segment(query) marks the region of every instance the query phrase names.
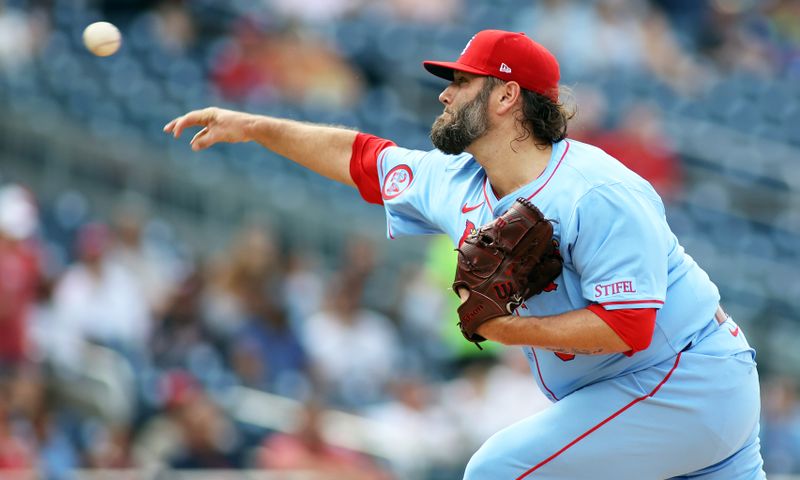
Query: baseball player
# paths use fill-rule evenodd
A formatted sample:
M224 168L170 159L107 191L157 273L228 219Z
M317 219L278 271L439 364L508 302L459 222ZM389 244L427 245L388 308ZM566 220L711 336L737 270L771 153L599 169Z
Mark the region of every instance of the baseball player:
M759 446L759 386L754 355L741 328L719 308L719 292L707 275L683 249L667 224L661 199L647 182L596 147L566 138L569 114L559 102L559 65L551 53L523 34L487 29L472 37L456 62L424 62L426 70L451 82L438 97L445 109L432 125L431 138L435 151L407 150L388 140L348 130L212 108L191 112L166 124L165 131L177 137L188 127L203 126L190 143L196 151L220 142L253 141L323 175L358 188L365 201L385 206L389 237L445 232L459 248L480 241L484 225L505 226L498 219L514 209L540 210L549 221L558 254L560 274L537 295L526 299L512 315L506 312L472 325L467 338L522 346L541 390L554 402L551 408L496 433L470 458L464 479L657 479L678 478L737 480L765 478ZM466 306L481 293L462 283L459 293ZM461 311L462 329L468 319Z

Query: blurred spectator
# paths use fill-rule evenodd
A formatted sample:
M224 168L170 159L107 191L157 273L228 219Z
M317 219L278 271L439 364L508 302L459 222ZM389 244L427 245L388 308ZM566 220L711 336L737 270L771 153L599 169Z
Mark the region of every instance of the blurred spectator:
M275 14L289 19L289 21L298 21L301 23L316 26L320 26L337 20L362 7L368 0L307 0L302 2L298 2L294 0L266 0L266 3L273 9Z
M242 230L233 241L229 252L211 264L210 279L203 298L203 317L207 322L211 333L219 340L228 341L243 328L249 317L260 313L265 308L276 307L276 302L265 302L266 293L276 291L278 283L278 266L277 248L270 233L260 226L251 226Z
M212 80L224 98L235 101L250 98L270 99L277 96L275 82L272 72L262 66L262 57L266 49L265 45L268 41L267 35L263 33L255 22L243 20L234 28L230 38L226 39L222 45L221 50L213 60Z
M724 73L743 71L763 77L773 77L781 68L781 59L773 39L763 34L764 29L757 11L752 9L748 2L718 1L711 3L713 7L710 11L710 19L702 36L701 51L711 59L719 70Z
M318 38L313 33L306 31L297 31L280 37L269 43L266 58L270 71L274 73L277 87L282 97L288 101L311 106L331 109L351 107L356 104L362 93L362 85L358 74L344 57L340 55L332 45Z
M392 0L388 2L391 18L400 21L432 24L439 26L443 24L451 23L458 18L463 10L463 2L460 0L440 0L435 2L431 2L426 0Z
M29 193L19 185L8 185L0 188L0 332L0 366L10 366L17 365L24 361L28 354L28 325L29 317L35 301L40 279L39 254L35 245L29 240L36 228L38 221L37 209Z
M276 309L272 308L251 316L242 330L233 341L232 355L235 371L247 386L295 398L302 399L308 396L311 387L310 383L308 359L304 348L284 314Z
M793 379L785 377L777 377L771 379L763 385L762 396L762 404L761 439L765 470L769 474L783 474L800 473L800 403L797 396L798 386Z
M356 277L366 279L369 275L373 273L378 261L375 243L370 239L361 235L352 235L347 237L341 256L340 269L347 274Z
M155 16L155 23L154 28L157 35L156 37L166 51L178 54L186 52L192 47L196 39L196 27L192 18L187 9L186 4L183 0L161 0L154 10Z
M529 366L523 354L517 349L505 349L500 358L500 363L488 359L475 360L467 364L461 375L443 387L442 403L451 407L465 439L463 446L468 450L477 448L496 432L522 419L535 414L552 404L542 393L531 377Z
M407 361L413 358L417 361L411 365L406 364L406 371L416 368L420 371L427 366L437 365L441 368L450 358L452 352L444 342L443 333L446 329L458 330L455 323L445 322L455 310L449 310L452 306L447 297L451 290L440 283L428 269L420 265L410 268L400 285L397 309L398 321ZM446 249L451 250L448 238Z
M176 455L171 458L169 463L173 468L184 469L223 469L240 468L242 464L237 449L238 438L233 425L210 398L198 390L178 405L174 407L172 415L178 426L181 434L183 448Z
M186 363L192 352L199 348L209 348L208 341L209 337L202 319L201 301L203 290L205 286L204 279L199 271L195 271L186 277L172 292L166 304L165 311L151 337L152 362L160 368L187 368Z
M649 13L641 17L642 38L644 55L643 59L644 67L648 70L662 82L682 94L690 95L701 92L703 88L709 85L712 79L712 73L710 69L685 50L672 30L667 18L660 11L650 8Z
M462 459L468 457L472 452L465 449L463 439L454 420L450 406L440 401L438 385L425 382L424 378L407 375L403 375L391 382L389 389L392 399L367 410L367 416L378 422L380 437L390 439L393 453L393 468L400 478L416 479L425 477L426 472L435 471L449 472L451 475L442 475L442 478L454 478L461 475L463 468Z
M29 444L20 433L16 431L12 416L11 407L11 387L7 379L0 380L0 472L11 470L26 470L33 469L36 465L36 454L33 445Z
M553 52L556 57L560 59L562 70L569 74L589 73L605 70L628 70L642 66L644 59L641 20L646 12L642 1L625 2L618 0L603 0L589 4L568 0L547 0L540 2L535 2L533 6L516 17L515 30L523 31ZM564 29L566 25L569 30L568 35ZM597 51L602 51L603 55L598 55Z
M155 402L160 407L157 413L142 421L132 443L132 454L135 464L139 467L149 470L155 470L167 467L170 459L179 455L184 443L180 429L173 414L175 409L193 397L201 387L197 381L185 370L176 368L169 370L159 377L154 389L156 396Z
M57 480L70 478L72 471L80 465L79 453L68 436L64 414L55 408L58 404L53 391L47 386L45 376L35 367L29 366L17 371L11 381L9 395L9 411L13 414L15 430L23 436L36 453L36 468L45 478Z
M319 268L319 260L314 252L308 251L298 251L289 253L282 289L284 304L290 319L290 323L295 327L299 327L305 319L320 310L323 302L325 285L323 272Z
M669 18L670 22L675 28L677 33L681 38L682 43L688 44L692 47L696 47L698 37L701 36L708 23L712 2L692 0L652 0L652 3L661 9Z
M34 54L44 41L47 30L46 17L40 9L21 9L14 5L9 5L8 0L0 0L0 71L13 71L32 60Z
M141 300L145 297L133 273L122 266L108 259L111 236L107 226L97 223L83 225L78 233L77 248L79 260L69 267L57 285L53 299L53 315L58 331L63 335L66 342L73 342L77 339L87 340L115 348L127 354L141 354L151 331L151 319L146 303ZM78 352L61 352L74 354Z
M97 422L90 422L89 427L84 429L89 431L85 433L86 455L86 464L87 468L108 470L115 469L129 469L135 467L131 454L131 431L124 425L116 425Z
M354 105L360 96L362 87L357 73L330 45L318 39L309 31L293 29L283 32L274 31L268 32L251 20L245 20L234 30L233 37L222 50L213 69L213 78L223 96L228 100L260 99L276 97L294 103L326 108L342 108Z
M302 413L297 430L294 434L277 433L267 437L258 452L257 463L260 468L279 470L297 470L318 475L320 479L377 480L387 480L392 477L368 458L355 452L332 446L324 440L321 431L324 418L322 409L318 405L309 404Z
M789 78L798 78L800 74L800 3L792 0L777 0L767 3L763 8L765 13L766 30L773 35L772 41L783 70Z
M679 43L663 14L643 0L603 0L588 3L571 0L544 0L516 17L514 29L525 32L549 49L561 60L562 76L586 76L600 72L607 72L617 76L620 72L649 71L665 83L681 90L696 91L700 85L704 84L707 76ZM565 33L564 26L569 26L569 34Z
M220 469L241 468L242 462L238 434L230 420L204 391L197 380L183 370L172 370L164 375L161 380L161 393L165 412L152 416L140 429L134 441L134 456L139 466L149 468L169 467L184 469Z
M394 326L388 318L361 306L364 279L360 276L343 274L333 279L328 290L328 307L307 320L304 328L303 339L311 358L314 371L333 400L343 406L354 407L365 405L381 399L386 384L391 379L399 365L400 346Z
M147 220L143 210L128 204L118 209L113 220L114 240L108 252L108 261L131 273L138 285L138 291L142 292L151 313L156 317L164 311L166 301L174 287L176 273L170 260L145 243L143 236L143 229Z
M658 107L643 102L635 103L626 110L617 128L609 129L605 126L607 101L598 91L586 88L579 91L582 95L577 121L570 132L570 137L583 141L598 147L650 182L667 203L677 197L682 186L682 176L680 160L662 131L661 120Z

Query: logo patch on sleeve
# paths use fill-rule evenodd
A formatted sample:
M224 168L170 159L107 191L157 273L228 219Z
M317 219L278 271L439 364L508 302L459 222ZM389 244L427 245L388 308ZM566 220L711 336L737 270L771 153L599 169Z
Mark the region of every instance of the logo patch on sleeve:
M413 174L409 166L404 164L401 164L391 169L385 177L382 190L383 198L386 199L392 199L403 193L410 185L413 179Z
M635 283L635 279L630 278L619 279L608 282L600 283L594 285L594 299L600 299L610 297L622 294L633 293L637 292Z

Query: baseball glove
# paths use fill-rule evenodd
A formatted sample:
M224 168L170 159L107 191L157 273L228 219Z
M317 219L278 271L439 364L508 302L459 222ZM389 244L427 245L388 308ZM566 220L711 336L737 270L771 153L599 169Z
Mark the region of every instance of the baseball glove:
M552 224L544 218L542 212L527 199L518 198L508 211L466 238L458 252L458 263L453 288L457 295L459 288L466 288L470 293L468 299L458 309L460 329L465 338L477 345L486 339L476 333L478 327L490 319L511 314L528 298L545 290L561 272L563 262L554 242Z

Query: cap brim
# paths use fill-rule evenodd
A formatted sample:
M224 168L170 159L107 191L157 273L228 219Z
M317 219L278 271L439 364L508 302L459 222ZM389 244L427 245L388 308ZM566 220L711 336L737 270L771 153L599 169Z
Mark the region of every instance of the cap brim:
M426 70L436 76L445 79L449 81L453 81L453 71L458 71L480 75L488 75L488 73L479 69L455 62L424 61L423 65Z

